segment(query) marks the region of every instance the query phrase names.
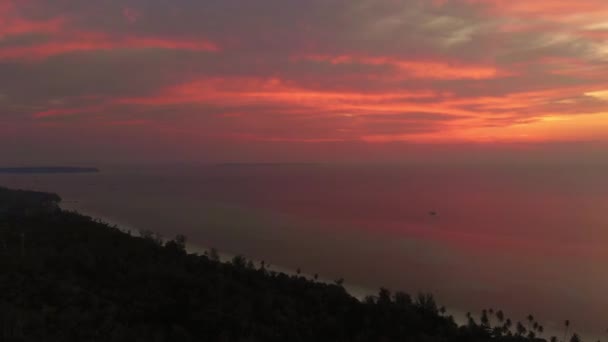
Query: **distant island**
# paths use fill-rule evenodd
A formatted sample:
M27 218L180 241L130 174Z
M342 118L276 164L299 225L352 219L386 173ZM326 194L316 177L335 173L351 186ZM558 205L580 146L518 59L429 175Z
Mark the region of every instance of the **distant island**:
M485 309L478 315L467 314L468 323L457 324L445 308L437 304L431 294L423 293L413 296L403 292L393 292L383 288L375 295L358 301L343 288L343 278L330 283L318 282L318 276L289 275L272 270L263 261L259 266L239 255L228 262L221 261L217 250L211 249L201 255L187 253L185 236L178 235L170 241L148 230L133 234L77 213L60 209L58 194L11 190L0 186L0 303L0 341L219 341L282 342L286 341L379 342L419 341L424 342L558 342L557 337L550 337L531 314L525 321L512 321L499 309ZM579 336L573 333L566 320L562 342L580 342Z
M0 168L0 173L23 174L39 174L72 173L97 173L101 171L96 168L74 167L10 167L8 168Z
M303 162L295 163L297 162L228 162L224 163L218 163L213 165L218 166L227 166L231 167L235 166L242 167L264 167L287 166L315 166L322 165L321 163Z

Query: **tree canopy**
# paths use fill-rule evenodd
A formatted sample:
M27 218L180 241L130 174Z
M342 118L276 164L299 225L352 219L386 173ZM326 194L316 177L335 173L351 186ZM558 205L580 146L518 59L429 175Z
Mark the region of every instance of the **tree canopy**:
M62 210L56 205L60 200L58 195L0 189L0 232L0 341L334 341L517 341L538 340L538 332L525 336L526 328L519 322L516 331L511 332L511 321L500 310L492 320L493 310L485 312L480 325L471 316L468 325L458 326L444 308L439 306L431 294L424 293L413 297L405 293L381 289L378 295L359 301L342 288L342 280L329 284L306 278L300 274L292 275L271 271L264 263L258 267L241 255L228 262L220 262L216 249L202 255L186 253L186 237L180 235L168 242L151 233L136 236L83 215Z

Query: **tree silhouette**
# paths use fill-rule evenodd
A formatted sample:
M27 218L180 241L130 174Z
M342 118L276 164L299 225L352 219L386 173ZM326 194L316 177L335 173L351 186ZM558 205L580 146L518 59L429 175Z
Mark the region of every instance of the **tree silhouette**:
M476 323L471 313L469 312L467 312L466 315L467 320L467 324L469 328L472 328L476 326Z
M370 295L366 295L363 301L363 302L368 305L371 306L375 305L377 301L375 296Z
M420 309L427 313L436 314L438 313L438 310L437 305L432 294L428 293L419 293L417 297L415 305Z
M489 308L488 311L488 327L490 327L490 329L493 325L492 319L495 314L495 312L493 308Z
M397 291L394 295L394 303L400 307L410 307L412 304L412 300L409 294L405 293L406 292Z
M563 342L564 341L566 342L567 336L568 336L568 332L570 324L570 321L568 320L566 320L564 321L565 329Z
M168 249L178 253L185 253L186 251L186 237L183 235L178 235L172 240L167 242L165 246Z
M510 330L512 326L512 322L510 318L507 318L504 323L503 326L503 333L509 333L510 335L511 331Z
M246 268L247 264L247 259L243 256L241 255L237 255L233 257L232 261L231 261L234 266L238 268Z
M185 251L186 249L186 245L187 239L185 235L179 234L178 234L173 240L179 249Z
M468 325L459 326L442 305L438 306L431 293L419 293L413 301L408 293L381 288L377 296L368 296L363 300L356 299L342 287L343 279L336 280L336 284L314 281L308 278L266 270L271 266L262 260L257 270L252 261L239 254L223 263L216 248L201 255L186 252L186 236L180 235L169 241L150 231L132 235L99 221L71 212L60 210L36 209L44 195L0 190L0 275L0 341L250 341L345 341L500 342L522 342L543 332L543 327L537 321L529 331L521 322L517 322L517 338L511 333L512 322L501 310L483 309L479 326L468 312ZM22 234L27 237L27 253L21 258ZM575 334L567 341L568 329L563 342L579 342L581 338ZM565 321L566 330L571 322Z
M527 317L528 323L528 329L531 330L533 329L533 325L534 319L533 315L529 314Z
M502 310L498 310L496 313L496 316L500 324L503 324L504 322L504 318L505 320L504 314Z
M391 304L391 293L388 289L381 287L383 288L380 288L378 296L377 304L382 305L387 305Z
M525 335L527 331L526 327L520 322L517 322L516 328L517 334L520 337Z
M484 328L489 328L489 319L487 310L483 309L482 312L480 320L481 323Z
M209 251L209 256L211 260L212 261L217 262L221 261L220 260L219 252L215 248L211 248L210 253Z

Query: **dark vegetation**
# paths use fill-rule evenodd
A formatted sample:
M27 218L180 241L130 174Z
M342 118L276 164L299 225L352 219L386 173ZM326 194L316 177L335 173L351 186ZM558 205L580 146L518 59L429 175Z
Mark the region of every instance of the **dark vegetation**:
M531 316L521 322L510 321L501 310L485 309L477 320L468 314L469 323L459 327L443 307L439 308L431 294L421 294L413 298L402 292L392 293L382 288L378 295L359 301L346 292L340 280L333 284L322 283L299 275L287 275L269 270L263 262L259 267L240 256L222 264L215 249L203 255L188 254L185 249L185 237L181 236L166 242L156 234L145 232L136 236L73 212L61 211L56 204L61 200L57 195L0 189L0 341L350 341L540 341L545 329ZM571 335L568 321L564 335L559 340L578 341L578 335Z
M52 173L50 174L59 173L96 173L100 170L96 168L69 167L15 167L13 168L0 168L0 173L28 174L45 173Z

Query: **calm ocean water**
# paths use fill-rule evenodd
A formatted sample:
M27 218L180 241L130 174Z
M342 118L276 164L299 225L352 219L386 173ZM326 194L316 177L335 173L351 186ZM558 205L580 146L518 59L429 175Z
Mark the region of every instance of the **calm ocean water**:
M0 185L59 193L65 199L64 207L73 208L116 222L125 227L152 229L169 238L179 233L187 235L191 246L213 247L230 254L240 254L292 269L299 267L308 274L318 273L326 279L345 278L347 283L366 289L376 289L381 286L413 292L432 291L441 303L456 311L477 313L484 308L502 309L515 321L522 320L531 312L549 330L560 332L563 319L571 319L575 330L597 338L608 328L608 190L608 166L528 166L304 165L174 165L170 166L103 166L101 174L53 175L0 175Z

